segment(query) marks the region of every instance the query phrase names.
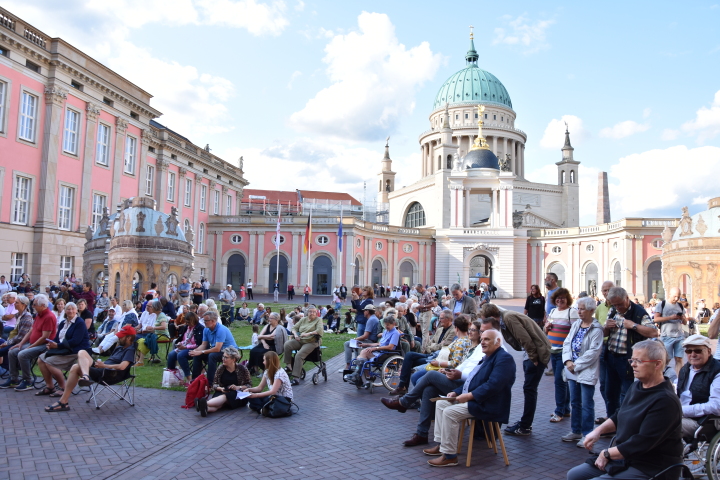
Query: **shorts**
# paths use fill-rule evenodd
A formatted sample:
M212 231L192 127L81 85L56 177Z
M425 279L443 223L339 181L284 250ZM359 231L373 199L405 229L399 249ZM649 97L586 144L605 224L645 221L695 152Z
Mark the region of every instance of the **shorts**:
M115 383L116 378L120 376L124 372L117 370L91 367L89 370L89 375L90 379L97 383L103 381L109 384Z
M57 355L46 357L46 353L43 353L40 357L43 361L43 362L56 368L60 370L67 371L76 363L78 356L77 354L61 355Z
M683 358L684 354L684 350L682 346L683 341L686 339L683 335L679 337L660 337L665 346L667 353L670 358L674 357L679 358Z

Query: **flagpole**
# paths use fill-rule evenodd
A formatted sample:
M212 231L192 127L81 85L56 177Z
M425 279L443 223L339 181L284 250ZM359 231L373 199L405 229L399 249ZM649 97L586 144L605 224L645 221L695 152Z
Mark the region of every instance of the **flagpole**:
M306 239L308 247L307 250L307 257L306 261L307 273L307 283L308 287L312 288L310 285L310 255L312 242L311 238L312 232L312 228L311 224L312 218L312 211L313 203L310 206L310 211L308 223L309 225L308 238Z
M338 281L340 281L340 284L344 283L342 280L342 270L343 262L342 260L343 256L342 233L343 211L343 206L341 202L340 223L339 234L338 238L339 254L338 265L339 275Z
M276 236L277 257L276 272L276 282L279 286L279 274L280 252L280 234L281 212L281 206L278 200L278 222Z

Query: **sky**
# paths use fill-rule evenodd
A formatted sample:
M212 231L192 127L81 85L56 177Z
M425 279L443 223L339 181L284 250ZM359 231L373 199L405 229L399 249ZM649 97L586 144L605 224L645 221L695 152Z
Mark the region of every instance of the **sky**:
M65 0L3 0L4 7L52 37L61 37L154 95L151 104L164 114L156 120L234 164L242 155L249 188L292 190L299 189L349 192L360 200L373 198L386 136L390 136L390 150L398 187L412 184L420 178L419 134L431 127L428 120L436 93L447 78L465 66L470 24L474 26L478 65L496 76L507 88L517 115L515 125L527 133L525 175L532 181L556 183L565 122L569 125L576 160L580 160L581 225L595 224L598 172L609 172L612 221L625 217L678 217L685 204L692 214L706 209L706 200L720 194L713 178L720 178L720 19L719 0L684 2L512 2L455 1L449 9L427 1L338 1L282 0Z

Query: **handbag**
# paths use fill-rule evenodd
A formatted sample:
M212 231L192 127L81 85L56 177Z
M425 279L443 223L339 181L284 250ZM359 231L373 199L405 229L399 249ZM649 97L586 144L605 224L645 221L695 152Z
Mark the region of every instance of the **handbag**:
M164 369L163 374L161 388L169 388L175 386L181 385L182 375L179 370L175 369L174 370Z
M293 414L292 409L293 404L299 411L299 407L286 397L279 395L272 395L267 403L262 407L261 412L263 416L271 418L278 418L290 416Z
M449 361L450 351L449 347L443 347L435 359L439 362L445 362ZM425 369L428 371L438 370L442 367L434 366L427 362Z
M46 358L54 356L67 355L73 354L72 350L68 348L64 347L57 347L59 348L51 349L47 349L45 353L44 352L45 358Z

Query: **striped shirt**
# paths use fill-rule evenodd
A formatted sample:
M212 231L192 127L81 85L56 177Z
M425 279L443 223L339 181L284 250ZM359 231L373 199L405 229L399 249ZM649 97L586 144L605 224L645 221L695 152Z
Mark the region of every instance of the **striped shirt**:
M571 326L579 317L577 310L573 307L561 311L555 308L551 311L547 319L553 323L551 329L548 333L548 339L551 345L551 351L557 352L562 350L564 341L570 332Z

